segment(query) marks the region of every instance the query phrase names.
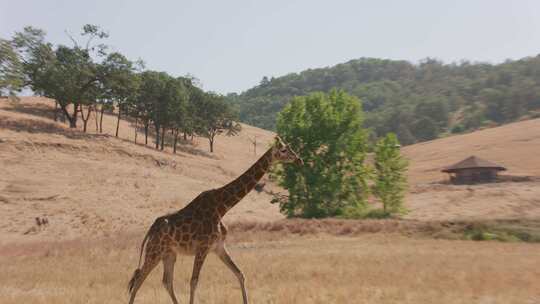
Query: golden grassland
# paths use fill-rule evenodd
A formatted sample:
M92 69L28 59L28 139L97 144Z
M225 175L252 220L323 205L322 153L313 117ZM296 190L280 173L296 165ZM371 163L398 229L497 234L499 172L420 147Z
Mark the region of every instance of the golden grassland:
M539 244L490 242L456 241L409 237L392 233L373 233L354 236L334 236L326 234L287 235L280 232L263 232L252 233L237 231L229 246L233 256L246 275L251 303L506 303L540 303L540 248ZM0 304L25 303L127 303L126 283L138 263L139 234L115 239L24 245L16 252L0 254L2 273L0 277ZM241 295L236 278L215 256L210 255L203 269L198 288L198 303L241 303ZM162 267L158 266L148 278L139 293L136 303L170 303L167 293L161 285ZM175 271L175 288L181 302L186 304L193 257L179 257Z

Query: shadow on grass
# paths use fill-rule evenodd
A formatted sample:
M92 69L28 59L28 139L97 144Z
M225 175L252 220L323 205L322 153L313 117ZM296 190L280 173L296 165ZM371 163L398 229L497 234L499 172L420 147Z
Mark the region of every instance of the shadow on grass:
M93 134L83 133L77 130L73 130L67 129L55 123L51 122L46 122L37 120L29 119L20 119L14 120L3 117L0 116L0 128L1 128L18 132L26 132L35 134L40 133L44 133L60 135L72 139L78 139L97 138L108 137L108 135L98 134Z
M3 110L17 113L21 113L38 117L45 118L52 120L54 120L54 108L46 104L31 102L33 103L26 102L23 100L18 101L8 101L12 107L7 108L3 108ZM62 118L64 113L58 108L58 118Z

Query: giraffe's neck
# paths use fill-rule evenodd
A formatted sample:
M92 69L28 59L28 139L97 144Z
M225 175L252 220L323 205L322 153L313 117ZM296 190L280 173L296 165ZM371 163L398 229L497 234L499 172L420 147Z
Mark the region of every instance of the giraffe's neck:
M225 213L233 207L244 197L250 192L269 169L273 160L273 148L270 148L263 156L244 173L237 178L221 188L216 190L221 192L219 196L221 198L218 203L218 211L221 217L225 215Z

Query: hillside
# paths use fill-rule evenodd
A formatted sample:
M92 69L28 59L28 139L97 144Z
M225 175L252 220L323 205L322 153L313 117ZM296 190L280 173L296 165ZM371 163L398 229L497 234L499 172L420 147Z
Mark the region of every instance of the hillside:
M0 224L0 243L75 239L82 236L101 237L144 230L156 216L181 208L200 192L224 184L238 175L255 161L250 138L257 137L258 145L257 154L261 155L273 136L272 132L245 125L239 136L233 137L220 136L216 142L216 153L209 155L207 141L197 137L193 144L183 145L177 156L168 151L158 152L148 146L133 143L134 130L127 122L122 121L119 140L112 136L116 122L115 117L105 115L104 127L107 134L93 134L93 119L89 124L89 134L71 130L51 120L51 102L41 98L24 98L18 103L0 101L0 157L2 172L0 176L0 216L5 219ZM537 180L470 186L453 186L438 183L447 179L440 169L473 154L504 165L509 169L505 174L524 176L540 176L540 163L536 155L540 148L540 118L408 146L402 151L410 161L409 181L411 186L405 202L410 211L406 218L416 220L455 220L533 218L540 218L540 184ZM226 216L227 222L256 222L283 219L276 206L270 204L271 196L266 192L259 193L253 192ZM36 227L35 217L46 217L50 224L44 228ZM281 191L275 185L267 184L265 190Z
M433 219L537 218L540 214L540 162L538 156L540 149L540 119L533 119L462 135L458 135L408 146L403 148L403 153L410 161L409 179L410 185L410 192L407 198L407 206L411 211L407 217L426 220ZM442 185L437 183L448 179L447 175L439 171L444 168L472 155L496 162L509 169L501 174L515 176L530 176L532 181L524 182L509 182L469 186Z
M437 138L452 133L460 133L512 122L526 117L537 116L540 108L540 56L496 64L463 62L448 64L432 59L427 59L415 64L405 61L364 58L353 60L330 67L313 69L274 78L263 78L260 84L240 94L229 94L228 99L238 107L241 120L250 124L271 130L275 129L276 116L293 97L318 91L327 92L333 88L339 88L359 98L366 113L365 126L372 129L375 136L380 136L390 132L396 133L402 144L411 144Z
M181 208L202 191L225 184L248 168L256 159L250 139L256 136L259 143L257 150L258 156L262 155L273 136L271 132L244 125L240 136L230 137L219 136L216 141L214 154L208 154L208 141L197 137L192 145L185 145L176 156L171 151L159 152L140 144L133 144L134 129L126 122L122 121L119 140L112 136L116 122L115 117L104 116L104 134L94 134L93 119L89 123L90 134L69 130L65 125L52 122L51 102L44 99L29 97L17 103L0 100L0 213L3 220L0 224L0 242L63 239L70 239L85 235L97 237L123 231L144 230L155 217ZM269 203L270 194L253 192L227 216L227 220L270 220L280 217L277 207ZM37 229L34 217L47 217L50 224L46 229ZM139 142L145 137L140 135Z

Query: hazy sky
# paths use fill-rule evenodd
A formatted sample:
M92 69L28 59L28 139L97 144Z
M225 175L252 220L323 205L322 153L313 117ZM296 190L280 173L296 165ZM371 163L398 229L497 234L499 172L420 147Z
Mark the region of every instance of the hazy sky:
M28 24L47 30L49 41L56 43L69 43L65 29L77 34L85 23L98 24L110 32L109 44L132 59L142 58L146 63L148 68L168 72L174 75L193 74L202 81L204 89L223 93L243 91L258 83L263 76L278 76L311 68L329 66L360 57L372 57L409 60L414 62L429 56L447 61L465 60L499 62L509 58L515 59L540 53L540 0L458 0L342 1L288 0L244 1L226 0L162 1L152 0L136 1L20 0L0 0L0 37L7 38Z

